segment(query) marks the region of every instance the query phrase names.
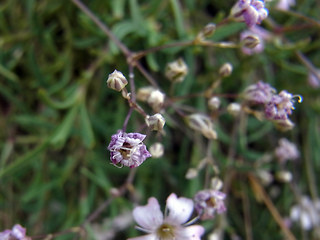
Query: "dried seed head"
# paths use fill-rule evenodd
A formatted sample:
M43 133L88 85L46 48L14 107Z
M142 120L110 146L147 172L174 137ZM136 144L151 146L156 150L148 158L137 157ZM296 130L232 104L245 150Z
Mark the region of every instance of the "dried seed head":
M222 77L227 77L231 75L233 68L231 64L230 63L226 63L222 65L219 70L219 75Z
M120 92L128 83L128 82L123 74L119 71L115 70L113 73L109 74L109 76L107 80L107 86L110 88Z
M153 144L152 144L149 149L150 153L151 154L153 158L159 158L163 156L164 152L164 147L162 143L158 142L157 142Z
M168 79L173 82L182 82L184 79L188 72L188 68L186 64L181 57L178 60L168 63L165 72L165 74Z
M157 131L161 131L163 128L165 124L165 120L163 116L160 114L158 113L151 116L147 116L145 119L146 123L151 130Z

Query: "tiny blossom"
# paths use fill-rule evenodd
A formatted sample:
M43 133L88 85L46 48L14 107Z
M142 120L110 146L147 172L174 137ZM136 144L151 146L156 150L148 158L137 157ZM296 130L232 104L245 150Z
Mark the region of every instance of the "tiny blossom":
M152 91L149 96L147 100L148 103L152 108L155 112L159 112L162 108L164 103L165 98L165 94L160 91L161 90L155 89L157 90Z
M182 58L179 58L178 60L168 63L165 72L165 74L168 79L173 82L182 82L187 74L188 72L188 67Z
M147 86L145 87L139 88L137 92L137 100L145 102L147 101L152 92L156 90L157 89L151 86Z
M265 42L266 41L270 40L272 37L271 33L263 28L256 25L247 30L243 31L240 35L241 42L242 41L243 41L250 36L258 39L258 43L254 46L253 47L249 47L245 45L241 48L242 52L247 55L250 55L262 52L264 50Z
M227 107L227 109L228 113L234 116L238 116L240 114L241 110L241 105L238 103L230 103Z
M31 238L27 236L26 235L26 229L21 226L20 224L15 224L11 230L7 229L2 232L0 232L0 240L31 240Z
M107 86L112 89L117 91L121 91L128 83L127 79L125 77L120 71L114 70L114 72L110 74L109 75L107 81Z
M208 102L208 106L211 111L217 110L220 106L221 102L219 98L217 97L213 97L209 99Z
M278 9L285 10L290 10L288 9L292 6L295 6L296 2L295 4L295 0L279 0L276 6Z
M257 24L260 24L262 20L264 20L268 15L268 11L265 7L265 2L262 0L238 0L238 2L233 6L231 10L230 16L234 21L245 22L249 28Z
M196 194L194 198L195 204L195 208L197 212L201 217L203 219L210 219L214 218L216 213L220 214L226 211L226 208L224 204L224 200L226 196L226 194L216 190L210 190L204 190L200 191Z
M146 123L151 130L157 131L161 131L163 128L165 124L165 120L163 116L159 113L157 113L151 116L147 116L145 119Z
M164 152L164 147L162 143L158 142L155 143L150 146L150 150L149 148L151 154L153 158L159 158L163 156Z
M291 208L290 215L290 219L294 222L298 222L304 230L310 230L314 227L319 227L320 225L320 200L313 201L307 196L303 196L299 204L295 205Z
M147 158L152 156L148 151L146 147L142 142L146 136L142 134L138 133L126 133L120 130L111 137L111 141L107 149L110 151L110 158L113 164L116 165L120 164L121 165L127 166L131 168L137 167L143 163Z
M273 95L269 103L266 104L265 111L265 115L267 119L272 120L276 120L280 119L284 120L288 118L289 117L287 116L292 114L292 109L294 109L293 100L293 95L284 90L277 95ZM299 95L299 102L301 102L301 98Z
M208 116L201 114L192 114L188 116L187 115L186 119L188 126L192 129L199 132L207 138L210 139L215 139L217 138L217 134L215 130L213 128L213 124L211 120Z
M300 154L295 144L291 142L284 138L283 138L279 140L279 145L275 150L275 155L280 162L284 162L288 160L294 160L299 158Z
M219 75L222 77L227 77L231 75L233 68L232 64L227 62L228 63L224 63L220 68L219 71Z
M272 88L269 84L262 82L264 81L259 81L258 83L248 86L244 91L242 95L244 99L252 103L257 104L264 104L270 101L274 93L276 92L274 88Z
M148 239L157 240L200 240L204 232L204 228L200 225L196 225L188 226L187 222L191 216L193 211L194 205L192 200L184 197L177 198L176 194L172 193L167 199L166 210L165 215L161 212L159 202L153 197L149 198L148 204L144 206L140 206L136 207L133 211L133 216L138 225L140 225L136 228L149 234L139 237L131 238L127 240L144 240Z

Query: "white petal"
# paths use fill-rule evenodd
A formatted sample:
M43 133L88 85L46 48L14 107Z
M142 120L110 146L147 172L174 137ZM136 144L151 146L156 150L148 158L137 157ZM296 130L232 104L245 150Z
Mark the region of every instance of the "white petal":
M310 230L312 227L312 222L309 215L304 212L302 212L300 219L302 227L305 230Z
M190 199L182 197L178 198L177 198L176 194L172 193L167 199L166 205L169 212L166 221L175 224L182 224L188 221L193 211L193 201Z
M133 238L126 239L129 240L157 240L157 236L154 234L149 234L147 235L142 236Z
M158 226L162 224L163 222L163 215L160 209L159 202L158 204L158 200L152 197L148 199L148 204L144 206L140 206L136 207L133 211L133 216L136 222L143 228L149 231L150 232L154 232Z
M179 236L177 236L177 240L200 240L202 235L203 235L205 231L204 227L203 227L199 225L193 225L188 227L187 227L180 230Z

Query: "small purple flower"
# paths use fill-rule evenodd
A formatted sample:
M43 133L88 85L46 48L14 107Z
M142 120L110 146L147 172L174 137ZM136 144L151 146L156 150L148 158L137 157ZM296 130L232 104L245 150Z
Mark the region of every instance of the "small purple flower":
M226 198L226 194L222 192L215 190L202 190L197 193L194 198L195 204L195 208L198 214L201 215L202 220L203 219L210 219L214 218L216 213L220 214L226 211L226 208L224 204L224 199Z
M231 11L230 16L233 20L246 23L248 27L251 27L257 24L260 24L262 20L264 20L268 15L268 11L265 7L265 2L262 0L238 0L238 2L232 7Z
M283 138L279 140L279 145L275 150L275 155L278 159L280 162L284 162L288 160L294 160L299 158L300 154L295 144L291 142L284 138Z
M152 156L148 151L146 147L142 142L146 136L142 134L138 133L126 133L120 130L116 134L112 135L110 145L109 143L108 149L110 152L110 158L113 164L116 165L118 164L130 167L131 168L137 167L143 163L147 158Z
M270 32L256 25L249 29L242 32L241 32L240 36L240 40L242 41L247 37L251 36L256 37L260 41L255 47L251 48L244 46L241 49L243 53L247 55L251 55L259 53L263 51L264 50L265 42L266 41L271 39L271 37L272 37Z
M7 229L2 232L0 232L0 240L31 240L31 238L27 236L26 235L26 229L21 226L20 224L15 224L11 230Z
M196 240L200 240L204 232L204 228L200 225L196 225L188 226L188 221L193 211L194 206L192 200L184 197L177 198L176 194L173 193L167 198L166 211L165 215L161 212L159 203L156 199L152 197L148 199L148 204L144 206L140 206L136 207L133 211L133 216L138 225L140 225L136 228L149 234L139 237L131 238L127 240Z
M269 84L262 82L264 81L259 81L258 83L248 86L244 91L242 95L243 95L244 99L254 104L265 104L269 102L276 91L274 88L272 88Z
M288 115L291 115L294 108L293 102L293 95L284 90L277 95L274 95L271 99L269 103L266 104L265 109L265 115L267 119L272 120L286 120L288 117ZM299 101L301 101L301 97L299 95Z

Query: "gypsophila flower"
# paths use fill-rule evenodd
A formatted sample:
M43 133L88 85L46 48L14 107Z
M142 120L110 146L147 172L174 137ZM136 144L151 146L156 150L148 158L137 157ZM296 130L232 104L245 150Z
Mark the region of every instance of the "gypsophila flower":
M114 72L110 74L109 75L107 81L107 86L112 89L117 91L121 91L128 83L127 79L125 77L120 71L114 70Z
M186 117L186 121L189 127L194 130L199 132L207 138L210 139L215 139L217 138L217 134L215 130L213 128L213 124L211 120L208 116L201 114L192 114Z
M318 198L316 201L312 201L309 196L302 196L299 204L295 205L291 208L290 215L290 219L294 222L298 222L303 229L306 230L310 230L314 227L319 227L320 225L320 201Z
M265 115L267 119L272 120L276 120L280 119L284 120L288 118L288 115L291 115L294 108L293 101L294 96L286 91L284 90L277 95L273 95L269 103L266 104L265 111ZM296 96L300 99L297 101L301 102L302 100L300 96Z
M279 140L279 145L275 150L275 155L280 162L285 162L288 160L295 160L299 158L300 154L295 144L291 142L284 138L283 138Z
M265 104L269 102L274 94L276 92L274 88L272 88L269 84L262 82L264 81L259 81L258 83L248 86L244 91L242 95L244 99L254 104Z
M243 45L241 49L243 53L247 55L251 55L259 53L263 51L264 50L265 42L266 41L271 39L271 33L259 26L255 25L249 29L242 32L241 31L240 38L241 42L242 40Z
M217 97L211 97L208 101L208 106L211 111L215 111L215 110L219 109L221 102L219 98Z
M188 221L193 211L194 205L192 200L184 197L177 198L176 194L172 193L167 199L166 210L165 215L161 212L159 202L153 197L149 198L148 204L144 206L140 206L136 207L133 211L133 216L138 225L140 225L136 228L149 234L139 237L131 238L127 240L196 240L200 240L204 232L204 228L200 225L196 225L188 226L187 220Z
M188 67L182 58L179 58L178 60L168 63L166 67L165 74L168 79L173 82L182 82L187 74L188 72Z
M137 167L143 163L148 157L151 157L151 155L142 141L145 139L146 135L138 133L126 133L120 130L116 134L112 135L110 145L109 143L108 149L110 152L110 157L111 161L114 165L127 166L131 168Z
M222 192L215 190L210 190L212 189L208 190L204 190L200 191L196 194L194 198L195 204L195 208L197 212L201 217L203 219L210 219L214 218L216 213L220 214L226 211L226 208L224 204L224 199L226 198L226 194Z
M157 89L153 91L152 91L149 96L147 100L148 103L152 108L155 112L159 112L162 108L164 103L165 98L165 94L159 90Z
M265 7L265 2L262 0L238 0L238 2L233 6L231 10L230 17L235 21L241 22L245 22L249 28L257 24L260 24L262 20L264 20L268 15L268 11Z
M11 230L9 229L5 230L2 232L0 232L0 240L31 240L31 238L27 236L26 235L26 229L21 226L20 224L15 224Z
M158 142L157 142L153 144L152 144L149 149L151 154L153 158L159 158L163 156L164 152L164 147L162 143Z

